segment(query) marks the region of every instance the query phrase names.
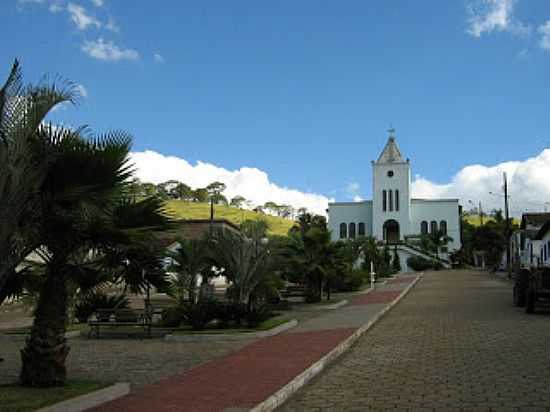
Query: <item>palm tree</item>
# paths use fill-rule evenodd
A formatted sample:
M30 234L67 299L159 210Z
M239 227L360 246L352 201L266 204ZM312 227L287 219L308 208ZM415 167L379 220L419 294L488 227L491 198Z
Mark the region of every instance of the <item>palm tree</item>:
M58 104L68 101L73 102L76 96L76 89L69 82L60 82L49 85L23 86L20 65L16 59L6 82L0 90L0 223L0 285L0 305L6 297L6 283L15 275L17 267L22 261L38 244L37 239L33 235L33 230L37 216L39 192L48 158L36 155L32 148L34 142L48 112Z
M210 246L207 239L179 239L178 242L180 246L175 252L168 252L167 256L174 262L168 269L175 275L170 280L169 294L177 299L180 304L184 303L186 299L194 303L196 299L197 280L199 275L205 276L211 265L210 252Z
M269 249L265 245L261 245L240 235L229 232L219 232L214 235L212 243L213 247L212 256L217 266L224 269L224 274L231 283L231 297L238 303L246 303L250 309L254 303L254 294L255 290L268 280L273 271L271 269L271 262Z
M21 352L22 360L21 383L27 386L47 387L64 384L66 376L65 362L69 349L64 336L67 317L68 292L67 285L73 277L83 277L85 268L91 276L103 270L111 270L115 279L125 278L135 290L141 290L159 275L160 255L148 240L148 229L162 225L166 219L160 213L158 200L147 199L140 203L126 198L125 189L132 172L128 157L131 139L127 134L119 132L110 133L100 137L86 137L86 129L57 131L50 128L39 128L37 150L50 154L53 160L49 163L40 191L39 216L37 227L37 234L41 242L42 257L45 263L45 273L36 308L33 326L25 347ZM90 257L83 261L83 254Z

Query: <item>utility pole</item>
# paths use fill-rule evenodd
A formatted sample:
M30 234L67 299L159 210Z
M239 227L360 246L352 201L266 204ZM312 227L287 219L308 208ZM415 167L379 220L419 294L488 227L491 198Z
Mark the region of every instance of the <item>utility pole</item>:
M506 259L508 275L508 278L511 279L511 267L510 260L511 256L510 245L510 223L509 214L508 187L507 176L506 172L503 173L504 185L504 192L505 208L506 230Z

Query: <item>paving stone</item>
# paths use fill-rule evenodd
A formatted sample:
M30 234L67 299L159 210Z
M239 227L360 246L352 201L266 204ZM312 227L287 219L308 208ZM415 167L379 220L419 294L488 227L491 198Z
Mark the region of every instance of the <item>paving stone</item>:
M537 307L537 314L527 315L524 310L513 306L511 284L484 273L469 271L441 271L427 274L408 296L371 330L357 341L352 349L281 407L281 411L308 410L310 402L325 399L331 410L351 410L361 402L367 410L379 410L394 407L415 410L511 410L550 410L550 310ZM352 303L361 304L369 301L367 295ZM387 298L383 295L371 302Z

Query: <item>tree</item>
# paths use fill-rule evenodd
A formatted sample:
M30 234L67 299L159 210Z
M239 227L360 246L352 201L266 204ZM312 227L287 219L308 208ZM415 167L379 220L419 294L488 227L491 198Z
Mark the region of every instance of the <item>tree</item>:
M174 275L170 280L169 294L178 300L182 305L187 297L190 302L196 302L196 296L197 280L200 275L205 276L211 265L210 246L209 241L205 239L177 239L180 246L175 252L170 252L166 255L174 262L170 265L169 269Z
M193 190L192 198L194 202L204 203L208 202L209 198L209 194L207 189L205 188L200 188Z
M240 209L246 203L246 199L242 196L238 195L231 199L230 204L232 206Z
M322 295L324 281L328 278L335 269L333 265L334 260L333 257L336 252L335 244L331 242L329 232L318 227L310 227L306 232L295 231L290 234L292 240L285 253L291 261L296 271L302 274L306 289L306 302L320 302Z
M208 185L206 188L210 195L215 194L220 194L224 192L226 188L226 185L221 182L217 181Z
M175 199L188 200L192 199L193 195L193 191L192 191L191 187L190 187L184 183L178 182L170 191L169 193L171 197Z
M224 269L224 274L231 283L230 290L227 291L235 302L245 304L251 309L254 303L254 294L255 290L268 280L273 272L271 265L271 260L269 250L266 245L248 240L240 235L227 231L224 232L220 231L213 235L213 251L212 256L217 266Z
M278 214L278 211L279 207L275 202L269 201L264 204L263 208L273 214L273 213Z
M269 225L266 220L260 219L252 220L248 219L241 223L240 227L243 234L250 239L254 241L258 242L267 237L267 230L269 229Z
M67 130L61 134L54 133L50 130L43 130L37 143L37 151L52 154L52 160L49 164L40 189L41 194L37 230L41 243L41 256L44 262L44 279L40 290L30 337L21 353L22 367L20 378L23 385L39 387L62 385L66 377L65 361L69 350L64 334L67 317L68 293L67 286L72 277L81 275L99 273L95 266L112 268L115 277L123 276L138 290L158 277L160 260L148 237L149 230L167 221L161 212L160 200L154 198L139 202L124 199L125 186L131 175L131 166L128 161L131 138L123 132L115 132L99 137L90 136L85 129ZM94 264L94 260L84 266L82 256L92 256L105 261L100 265ZM146 212L150 212L153 216L146 216Z
M49 158L35 153L32 148L40 130L53 132L53 127L42 126L45 117L50 110L60 103L74 101L77 92L72 84L63 82L37 86L23 86L20 65L16 59L7 80L0 90L0 237L0 303L7 297L4 288L10 277L14 276L17 267L22 261L38 244L38 240L34 235L34 228L38 210L37 203L40 196L39 190Z

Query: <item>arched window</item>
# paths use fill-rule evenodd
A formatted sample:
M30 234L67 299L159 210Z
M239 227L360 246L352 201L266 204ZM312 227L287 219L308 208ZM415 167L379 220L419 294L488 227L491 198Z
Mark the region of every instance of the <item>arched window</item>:
M395 210L398 211L399 211L399 190L395 190Z
M358 235L361 236L365 236L366 232L365 231L365 223L361 222L358 225Z
M391 190L389 190L389 211L393 211L393 191Z
M430 233L434 234L435 233L436 233L438 228L437 227L437 222L435 221L431 221L430 226Z
M422 221L421 224L421 234L424 235L428 234L428 222L426 221Z
M386 190L383 190L382 193L382 208L384 212L387 210L387 194Z
M440 223L440 231L441 231L443 235L447 235L447 222L444 220L443 219Z
M349 226L349 237L350 239L354 239L356 236L356 227L355 223L350 223Z
M344 239L347 238L347 224L345 223L341 223L340 226L340 239Z

